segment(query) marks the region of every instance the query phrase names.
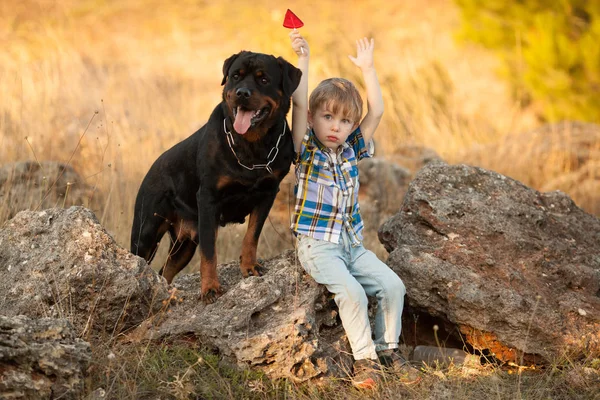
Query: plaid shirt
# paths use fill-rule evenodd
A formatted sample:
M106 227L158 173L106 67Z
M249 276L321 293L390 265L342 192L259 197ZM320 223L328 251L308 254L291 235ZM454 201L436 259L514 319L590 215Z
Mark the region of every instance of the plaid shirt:
M317 140L312 130L308 130L303 140L300 151L296 156L295 162L296 166L295 205L291 229L296 235L301 234L339 244L343 227L346 227L351 239L354 244L359 244L362 240L363 223L358 202L359 176L357 163L361 158L373 156L373 144L369 142L369 149L365 144L360 128L357 128L337 151L331 151Z

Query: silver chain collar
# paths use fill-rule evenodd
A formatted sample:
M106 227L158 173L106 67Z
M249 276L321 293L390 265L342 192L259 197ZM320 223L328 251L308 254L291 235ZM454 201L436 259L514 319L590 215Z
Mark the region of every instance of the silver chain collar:
M267 156L267 160L268 160L266 164L253 164L251 168L241 162L233 148L234 142L233 137L231 131L228 131L226 125L226 117L223 123L227 139L228 144L237 161L239 165L249 170L261 169L262 168L266 169L269 173L273 174L273 170L271 169L270 164L275 160L277 156L279 151L278 147L281 139L284 135L286 131L286 122L284 119L283 130L279 136L276 144L270 151ZM274 152L273 156L270 155Z

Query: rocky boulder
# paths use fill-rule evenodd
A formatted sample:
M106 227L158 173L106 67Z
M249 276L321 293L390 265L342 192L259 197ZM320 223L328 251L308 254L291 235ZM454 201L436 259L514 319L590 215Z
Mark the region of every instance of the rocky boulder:
M65 318L72 322L78 336L87 338L90 334L111 336L138 324L150 315L164 307L169 295L166 282L152 271L144 260L117 245L113 238L107 233L90 210L80 207L72 207L68 209L51 209L40 211L22 211L0 229L0 268L2 275L0 282L0 314L8 316L25 315L32 317L46 317Z
M4 275L0 285L0 314L11 316L23 314L33 317L51 316L65 318L72 322L79 337L89 337L92 343L103 343L130 328L125 340L155 339L166 340L181 338L198 340L234 363L263 370L273 378L284 377L302 381L325 375L344 376L351 365L350 351L332 299L324 287L316 284L298 263L292 250L264 262L265 276L242 279L238 263L219 264L218 273L225 292L214 304L206 305L199 300L200 274L182 274L176 278L172 290L143 260L117 245L100 225L91 211L80 207L20 212L0 229L0 267Z
M10 317L0 316L0 399L80 399L84 397L87 372L91 359L90 345L76 337L69 322L63 319L58 320L49 318L33 319L24 316Z
M332 298L323 286L319 285L303 271L296 258L292 250L264 262L265 275L242 279L238 262L219 265L218 274L226 293L214 303L207 305L198 300L200 288L200 277L198 273L177 276L173 284L177 290L173 295L180 301L165 315L141 327L129 336L133 339L167 340L180 337L191 338L216 349L223 356L233 362L243 366L249 366L262 370L272 378L289 378L296 381L303 381L325 375L346 376L351 367L351 353Z
M390 253L387 263L405 281L410 306L455 325L468 344L477 349L489 351L502 360L519 361L523 353L527 359L552 360L567 353L571 356L600 355L600 219L582 211L566 194L559 192L541 193L498 173L470 166L433 163L425 166L410 184L401 211L382 226L379 232L380 239Z

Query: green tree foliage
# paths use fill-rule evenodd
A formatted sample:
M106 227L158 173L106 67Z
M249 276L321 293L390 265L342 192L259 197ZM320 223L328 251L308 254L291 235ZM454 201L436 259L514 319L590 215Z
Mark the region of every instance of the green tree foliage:
M481 44L497 52L503 61L503 73L510 80L515 98L527 105L530 101L539 108L543 119L551 121L573 119L600 123L600 0L455 0L462 12L462 24L458 35L461 39Z

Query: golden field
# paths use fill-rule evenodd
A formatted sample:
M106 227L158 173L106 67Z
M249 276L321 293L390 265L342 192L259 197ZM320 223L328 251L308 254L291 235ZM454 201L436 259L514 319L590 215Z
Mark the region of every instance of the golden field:
M460 22L459 10L450 0L356 1L307 1L284 4L274 0L213 2L200 0L162 1L158 0L0 0L0 165L21 160L53 160L71 164L104 199L95 214L120 245L128 249L134 201L140 181L154 160L165 150L185 138L205 123L221 96L222 63L227 57L242 50L270 53L296 62L282 18L288 6L306 23L301 30L312 48L309 90L325 77L342 76L353 80L363 90L359 72L346 56L355 52L354 40L363 36L375 38L375 61L383 91L386 111L376 135L378 156L392 159L407 146L429 147L449 163L471 163L506 174L540 190L573 188L572 198L590 213L600 214L600 135L588 140L580 157L588 162L591 185L575 187L570 177L578 171L565 150L578 145L574 139L551 140L547 136L529 135L525 146L515 145L520 135L542 125L535 115L535 104L525 109L511 99L509 87L498 77L499 60L481 48L455 42L454 33ZM553 392L566 399L585 392L586 387L571 390L568 375L543 375L527 392L520 378L491 375L473 385L450 380L447 398L470 398L474 390L483 397L510 398L550 398ZM259 248L259 256L273 255L286 246L288 233L267 222ZM219 262L237 259L241 240L233 240L242 230L230 226L219 237ZM105 389L123 380L121 392L136 398L135 383L140 376L119 375L114 371L106 371ZM289 391L273 386L243 394L249 398L289 397ZM192 391L175 380L163 385L172 396L184 399ZM148 354L129 349L136 371ZM332 398L361 398L360 394L333 390L327 394ZM300 398L320 398L324 394L312 391L291 395ZM167 379L157 370L146 370L148 380ZM408 398L426 398L418 389L402 392ZM392 389L383 389L378 398L394 398ZM207 381L214 379L215 366L210 368ZM195 367L192 360L184 366Z
M286 28L281 27L285 10L277 1L215 3L189 0L174 2L155 0L102 1L30 0L19 2L1 0L0 9L0 159L2 163L24 160L55 160L69 163L107 199L96 215L121 244L127 248L134 198L142 177L159 154L200 127L220 100L223 59L243 49L280 55L295 63ZM568 163L561 162L561 142L545 151L552 168L532 168L521 160L539 144L529 140L526 148L501 148L509 137L540 125L531 110L524 110L511 100L507 86L497 77L498 61L483 49L457 43L452 36L459 23L459 11L449 0L408 1L399 2L349 1L341 8L334 2L301 2L289 5L306 23L302 30L312 49L309 90L325 77L339 75L354 80L361 88L360 73L346 57L355 51L354 39L366 36L376 38L376 64L384 94L386 112L376 136L378 156L392 156L408 144L429 147L450 163L471 162L506 174L538 189L558 177L571 172ZM589 153L600 148L597 141Z
M173 2L132 0L122 1L18 1L0 1L0 159L2 163L32 159L68 162L108 199L97 215L121 245L127 246L134 199L140 180L158 155L199 128L220 100L223 59L243 49L280 55L295 63L286 28L281 27L285 10L275 1L247 3L232 1L223 6L218 3L195 1ZM309 84L311 89L324 77L342 75L360 84L360 74L346 57L355 51L354 39L364 36L376 38L376 62L386 101L386 114L377 134L379 154L391 154L406 143L428 146L450 162L460 162L459 153L469 146L493 142L503 135L534 125L533 119L512 104L502 83L495 79L496 60L479 49L459 47L452 40L452 30L458 22L457 8L445 0L421 2L351 2L340 10L333 2L301 2L289 6L306 22L302 32L311 43L312 59Z

